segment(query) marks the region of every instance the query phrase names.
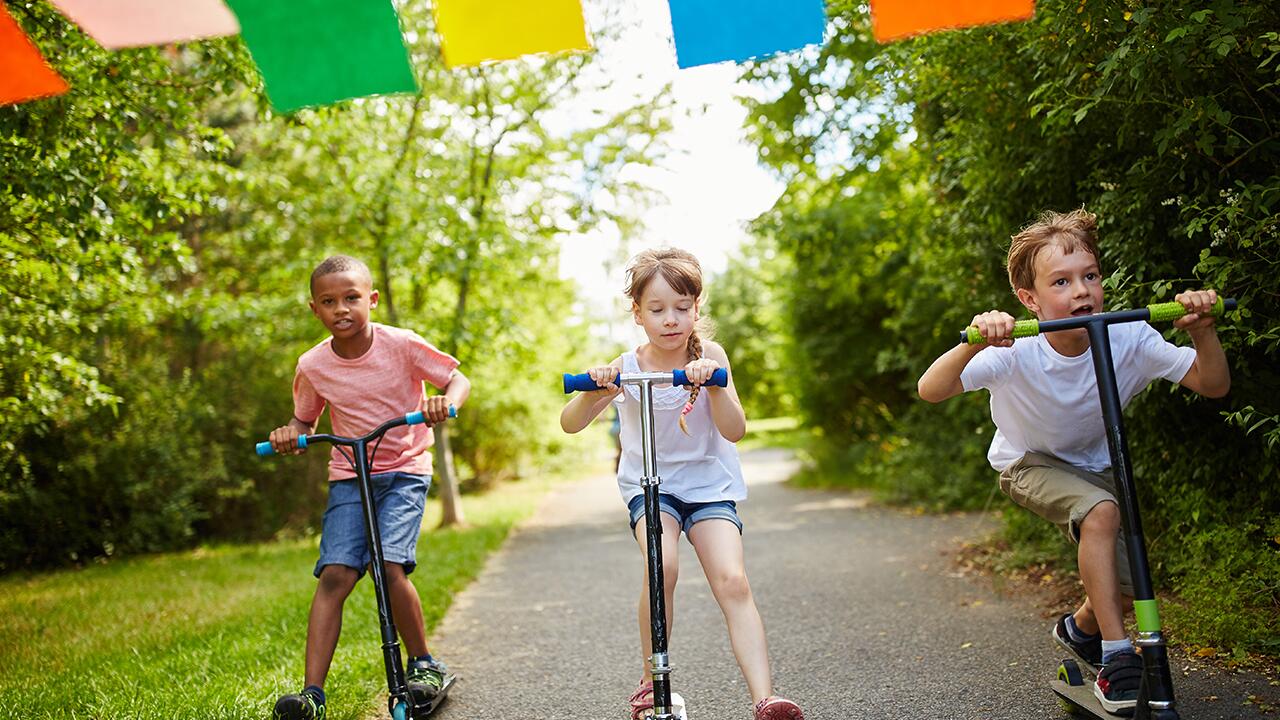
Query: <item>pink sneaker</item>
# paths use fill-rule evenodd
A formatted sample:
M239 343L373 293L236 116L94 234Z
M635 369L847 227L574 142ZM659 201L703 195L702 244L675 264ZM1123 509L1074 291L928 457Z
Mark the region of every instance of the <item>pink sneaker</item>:
M803 720L804 716L799 706L792 701L775 696L770 696L756 704L754 714L755 720Z
M645 712L653 708L653 681L643 681L639 686L635 692L630 696L628 701L631 709L631 720L641 720Z

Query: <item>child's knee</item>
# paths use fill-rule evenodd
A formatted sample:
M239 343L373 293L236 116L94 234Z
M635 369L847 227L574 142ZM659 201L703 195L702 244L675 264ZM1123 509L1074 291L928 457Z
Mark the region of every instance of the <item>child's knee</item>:
M714 579L716 594L722 602L745 601L751 597L751 591L748 579L745 572L729 572L721 574Z
M359 578L358 570L342 565L327 565L322 569L317 588L317 593L328 597L339 598L344 598L351 592Z
M1087 513L1080 525L1081 536L1087 534L1113 535L1119 530L1121 523L1119 508L1115 502L1105 501L1097 504Z

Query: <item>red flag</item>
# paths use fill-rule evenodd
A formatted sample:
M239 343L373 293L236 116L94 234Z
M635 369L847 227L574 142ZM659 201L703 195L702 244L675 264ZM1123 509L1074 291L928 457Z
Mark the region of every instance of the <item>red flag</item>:
M971 0L938 2L934 0L870 0L874 35L877 41L884 42L931 31L1018 20L1030 19L1034 12L1034 0Z
M68 85L45 61L38 50L7 10L4 4L0 2L0 104L15 104L38 98L63 94L68 90Z

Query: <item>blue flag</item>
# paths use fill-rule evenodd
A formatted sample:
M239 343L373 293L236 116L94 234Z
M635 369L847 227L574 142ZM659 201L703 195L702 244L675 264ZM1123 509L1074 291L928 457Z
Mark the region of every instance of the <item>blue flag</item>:
M822 43L825 26L825 10L823 0L669 0L678 64L680 69L725 61L741 61L796 49L809 44Z

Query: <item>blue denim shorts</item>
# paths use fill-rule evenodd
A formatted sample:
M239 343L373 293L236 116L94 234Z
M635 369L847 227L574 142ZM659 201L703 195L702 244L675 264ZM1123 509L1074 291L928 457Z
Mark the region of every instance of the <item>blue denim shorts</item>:
M741 534L744 526L736 511L736 503L728 500L702 503L686 502L674 496L659 492L659 503L660 511L669 515L675 519L683 531L687 534L693 525L704 520L718 519L728 520L736 525ZM630 525L633 531L644 513L644 497L642 493L629 500Z
M402 564L407 575L416 567L416 545L420 533L426 497L432 476L392 472L372 475L371 480L384 561ZM313 574L318 578L324 566L336 564L351 567L363 574L371 559L357 481L353 479L330 482L328 504L324 514L319 558Z

